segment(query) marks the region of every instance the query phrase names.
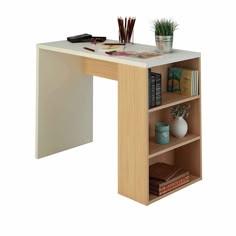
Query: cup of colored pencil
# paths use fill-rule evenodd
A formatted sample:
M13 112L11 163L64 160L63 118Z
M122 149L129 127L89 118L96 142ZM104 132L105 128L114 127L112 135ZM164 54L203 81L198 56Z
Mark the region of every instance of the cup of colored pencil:
M133 43L133 32L136 19L135 17L129 17L128 19L126 16L124 20L122 17L118 17L119 36L119 42L124 43Z

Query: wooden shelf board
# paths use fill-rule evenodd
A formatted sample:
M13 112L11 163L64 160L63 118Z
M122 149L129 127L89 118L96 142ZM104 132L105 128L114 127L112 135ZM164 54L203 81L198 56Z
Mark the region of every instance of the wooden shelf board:
M160 196L159 196L149 193L149 204L150 204L163 198L164 197L165 197L173 193L190 185L195 183L196 182L201 180L201 177L190 175L190 179L189 183L188 183L173 190L167 193Z
M194 96L189 96L191 97L181 95L173 92L163 92L162 95L162 105L149 109L149 113L154 112L160 110L164 108L167 108L178 104L183 103L197 99L201 98L200 97L200 95Z
M150 137L149 142L149 159L156 156L172 150L174 149L190 143L196 141L200 139L200 137L201 136L189 133L184 137L182 138L178 138L171 136L170 137L170 142L171 143L162 145L160 144L156 144L155 141L155 137Z

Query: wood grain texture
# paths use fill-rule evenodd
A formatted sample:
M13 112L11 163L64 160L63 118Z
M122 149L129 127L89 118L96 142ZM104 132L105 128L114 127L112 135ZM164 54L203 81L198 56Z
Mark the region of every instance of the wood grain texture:
M181 138L177 138L171 135L170 136L170 143L164 145L155 143L155 137L151 137L149 143L149 158L151 158L164 153L172 150L177 148L188 144L195 141L200 140L200 136L194 134L188 133L187 133L185 137Z
M148 78L148 70L146 69L132 66L122 65L121 63L118 67L118 108L119 112L118 123L118 129L119 135L118 142L118 177L119 181L118 188L119 193L125 196L144 204L149 204L148 181L149 176L148 145Z
M179 104L191 101L200 98L200 95L194 96L190 96L190 97L177 94L178 93L170 92L163 92L162 95L162 104L159 106L149 109L149 111L150 113L166 108Z
M106 78L114 80L118 80L118 64L113 62L105 61L91 58L83 57L83 69L84 73L92 75Z
M202 177L202 171L201 152L201 141L199 140L197 141L192 143L188 145L183 146L175 150L175 165L188 170L190 171L190 173L196 176Z
M151 157L151 159L149 156L149 166L154 164L158 162L162 162L172 165L174 165L174 150L174 149L167 152L165 152L162 154Z
M36 98L37 102L36 115L36 158L42 157L84 144L92 141L93 131L93 80L92 76L82 74L81 62L81 58L77 56L46 50L38 48L37 57L37 93Z

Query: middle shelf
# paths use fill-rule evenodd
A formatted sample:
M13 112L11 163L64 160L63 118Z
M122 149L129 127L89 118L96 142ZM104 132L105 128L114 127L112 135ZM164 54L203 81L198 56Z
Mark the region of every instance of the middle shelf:
M162 105L154 107L154 108L149 109L149 113L150 113L166 108L179 104L187 102L201 98L200 97L200 95L194 96L184 96L177 93L171 92L163 92L162 95Z
M201 136L189 133L184 137L182 138L178 138L171 136L170 137L170 143L168 144L163 145L155 143L155 137L150 137L149 140L149 159L156 156L172 150L179 147L183 146L195 141L200 140L200 137Z

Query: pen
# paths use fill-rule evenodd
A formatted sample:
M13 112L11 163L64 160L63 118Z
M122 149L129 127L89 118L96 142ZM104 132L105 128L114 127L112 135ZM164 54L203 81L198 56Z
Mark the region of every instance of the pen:
M90 51L95 52L95 50L87 47L82 47L85 49Z

